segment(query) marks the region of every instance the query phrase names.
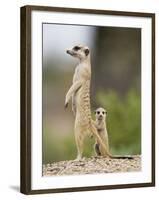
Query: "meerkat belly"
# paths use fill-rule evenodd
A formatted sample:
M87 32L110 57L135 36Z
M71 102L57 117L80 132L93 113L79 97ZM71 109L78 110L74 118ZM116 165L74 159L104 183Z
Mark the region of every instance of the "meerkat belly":
M89 128L88 126L89 126L91 119L90 102L90 81L87 81L86 83L81 86L83 87L81 87L76 95L77 110L76 117L81 126L83 126Z

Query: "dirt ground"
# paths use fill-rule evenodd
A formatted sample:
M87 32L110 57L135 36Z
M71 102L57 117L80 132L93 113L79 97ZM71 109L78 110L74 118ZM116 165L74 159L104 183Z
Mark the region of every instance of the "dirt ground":
M79 161L73 160L68 160L64 161L56 162L49 164L43 165L43 176L49 176L68 175L88 174L106 173L123 172L131 172L140 171L141 169L141 157L138 155L132 157L132 159L124 158L116 159L100 157L83 158L83 159Z

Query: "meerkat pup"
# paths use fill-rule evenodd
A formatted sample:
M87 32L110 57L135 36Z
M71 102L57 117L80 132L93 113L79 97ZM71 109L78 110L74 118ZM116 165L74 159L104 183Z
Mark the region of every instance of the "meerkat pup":
M84 140L86 136L94 135L99 146L100 153L104 156L107 155L107 148L98 133L94 122L91 117L90 100L90 93L91 73L91 69L90 52L89 48L86 46L81 45L77 45L72 48L67 50L66 52L70 55L78 59L79 63L77 64L73 78L73 82L65 97L65 107L67 107L70 100L71 98L72 100L72 109L75 116L75 125L74 130L75 134L75 138L77 149L78 154L76 159L79 160L83 157L82 156L84 148Z
M104 143L106 144L107 150L109 153L109 141L107 129L106 124L106 119L107 111L103 108L98 108L97 110L96 108L95 114L96 120L95 118L95 123L97 130L98 133ZM101 153L99 147L100 144L98 142L97 140L94 146L95 151L97 155L101 155Z
M106 154L111 158L118 159L122 158L120 159L131 159L134 157L128 156L115 156L110 153L109 146L109 141L107 128L106 123L107 111L105 109L100 107L101 108L97 108L95 112L95 125L97 129L97 131L103 142L105 143L107 150L108 153ZM97 156L101 156L102 155L100 150L101 148L100 149L100 144L96 140L94 147L95 152Z

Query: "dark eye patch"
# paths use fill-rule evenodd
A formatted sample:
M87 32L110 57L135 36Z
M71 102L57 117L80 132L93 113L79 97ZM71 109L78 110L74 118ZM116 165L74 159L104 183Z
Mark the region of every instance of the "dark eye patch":
M81 49L81 47L77 46L76 46L72 49L76 51L77 51Z
M100 114L99 110L98 112L97 110L97 114Z
M103 110L102 114L104 115L105 113Z

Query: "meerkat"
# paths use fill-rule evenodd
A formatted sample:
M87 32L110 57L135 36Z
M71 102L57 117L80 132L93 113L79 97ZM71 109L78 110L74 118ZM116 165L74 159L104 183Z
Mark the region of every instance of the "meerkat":
M120 159L120 158L124 159L128 158L126 159L132 159L132 157L130 156L115 156L110 153L109 146L109 141L107 128L106 123L107 111L103 108L100 107L95 110L95 125L97 129L97 131L102 140L105 144L107 149L108 154L107 155L111 158ZM97 156L101 156L102 155L100 149L100 144L96 140L94 147L95 152Z
M105 156L108 154L106 146L99 135L95 126L95 122L93 121L91 117L90 100L90 94L91 72L91 68L90 51L88 47L87 46L77 45L72 48L67 50L66 53L78 59L79 61L75 69L75 72L73 78L73 82L65 97L65 108L67 107L70 100L72 97L72 109L75 116L75 127L74 125L75 138L77 149L77 160L81 160L83 152L84 148L84 140L86 136L94 135L95 138L99 145L99 148L101 155Z
M95 111L95 123L97 130L98 133L104 143L106 144L107 150L109 153L109 141L107 129L106 124L106 119L107 111L103 108L97 108ZM97 140L94 146L95 152L95 153L100 156L101 154L99 147L100 144L98 144Z

